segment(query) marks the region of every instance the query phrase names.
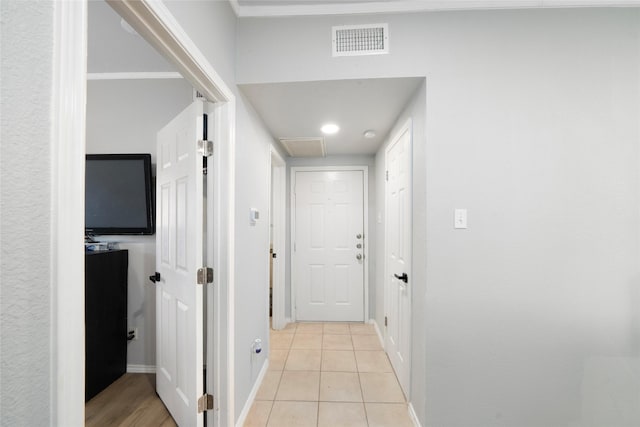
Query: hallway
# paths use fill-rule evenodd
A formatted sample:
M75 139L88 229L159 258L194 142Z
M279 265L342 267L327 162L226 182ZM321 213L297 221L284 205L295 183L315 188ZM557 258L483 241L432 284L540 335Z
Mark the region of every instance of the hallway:
M387 357L381 346L373 325L361 323L296 323L287 325L283 331L271 331L270 366L245 423L245 427L269 426L352 427L412 427L413 423L409 416L405 398Z

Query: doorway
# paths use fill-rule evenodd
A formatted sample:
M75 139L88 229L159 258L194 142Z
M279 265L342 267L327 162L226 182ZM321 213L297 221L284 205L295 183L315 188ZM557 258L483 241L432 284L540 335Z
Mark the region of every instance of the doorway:
M215 269L215 283L225 283L224 290L211 295L215 309L210 310L227 323L227 330L207 331L212 340L206 340L218 354L208 361L213 395L229 396L228 390L233 388L233 369L221 369L221 365L233 365L233 276L234 254L232 241L234 209L233 189L235 138L235 98L202 54L179 26L162 3L145 1L133 2L111 1L110 5L140 34L172 63L177 65L181 73L208 100L220 103L214 119L218 124L215 139L221 143L215 159L216 185L211 216L216 215L211 232L212 236L211 266ZM55 183L65 183L59 188L69 187L70 191L63 192L52 208L55 216L64 219L63 223L57 224L54 236L72 236L64 239L59 238L59 253L68 254L54 261L56 269L65 272L60 282L82 286L81 267L70 267L68 260L79 260L82 252L77 246L84 202L84 192L75 190L77 186L66 183L84 182L85 126L84 108L86 93L86 2L56 4L56 46L63 46L54 52L58 72L54 80L54 103L59 119L54 122L64 124L63 128L56 130L53 144L60 153L60 158L54 157ZM81 327L65 329L69 325L82 325L83 305L82 292L77 292L73 286L52 286L56 293L51 297L57 301L53 315L56 319L52 333L56 336L57 377L66 379L55 384L57 400L52 403L58 425L81 425L84 403L83 364L84 340L78 339L82 332ZM219 410L206 413L210 425L227 425L227 416L233 416L233 399L216 400ZM63 153L63 149L74 149L73 161ZM70 206L74 207L73 214L69 215ZM225 374L213 376L216 371Z
M270 213L269 217L270 225L270 302L271 324L272 329L279 330L285 327L285 295L286 247L286 212L285 208L286 200L286 164L283 158L275 149L271 148L270 154L271 172Z
M292 316L295 320L308 321L365 321L368 317L368 246L365 232L368 228L368 170L367 166L348 167L302 167L292 168L291 206L292 266Z
M386 164L385 211L384 287L385 297L385 348L405 395L409 399L411 362L411 308L412 252L412 188L411 149L412 145L411 128L411 120L409 120L394 137L385 151Z

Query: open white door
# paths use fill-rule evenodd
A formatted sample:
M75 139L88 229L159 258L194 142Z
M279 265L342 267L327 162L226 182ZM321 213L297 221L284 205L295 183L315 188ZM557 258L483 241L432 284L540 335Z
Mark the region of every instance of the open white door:
M364 173L360 170L328 170L324 171L295 171L294 203L295 221L292 285L295 289L295 311L297 320L306 321L364 321L364 202Z
M385 308L386 322L385 347L406 397L409 398L411 337L411 264L412 222L411 209L412 205L411 178L411 126L410 121L394 139L386 151L386 162L387 180L386 184L385 265Z
M195 101L161 130L157 135L156 233L156 279L156 391L179 426L203 426L203 417L198 408L198 400L203 394L203 285L198 284L198 271L203 265L204 222L203 169L203 156L198 150L198 141L204 139L203 102Z

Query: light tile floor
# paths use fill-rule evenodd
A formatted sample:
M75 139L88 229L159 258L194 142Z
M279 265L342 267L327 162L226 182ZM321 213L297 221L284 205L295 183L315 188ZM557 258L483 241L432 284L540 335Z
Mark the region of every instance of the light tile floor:
M289 325L282 331L271 331L270 338L271 346L269 368L245 422L246 427L413 427L405 399L387 356L384 352L372 325L361 323L298 323Z

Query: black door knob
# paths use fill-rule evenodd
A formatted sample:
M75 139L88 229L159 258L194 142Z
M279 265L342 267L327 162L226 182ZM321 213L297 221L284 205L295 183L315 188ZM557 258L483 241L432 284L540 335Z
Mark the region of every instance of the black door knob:
M408 277L406 273L402 273L402 275L400 275L394 274L394 277L399 280L403 281L404 283L408 283Z
M159 272L155 272L155 274L150 276L149 275L149 280L154 283L159 282L161 277L160 273Z

